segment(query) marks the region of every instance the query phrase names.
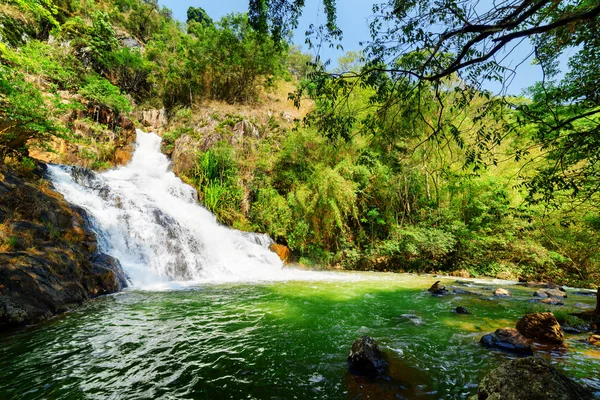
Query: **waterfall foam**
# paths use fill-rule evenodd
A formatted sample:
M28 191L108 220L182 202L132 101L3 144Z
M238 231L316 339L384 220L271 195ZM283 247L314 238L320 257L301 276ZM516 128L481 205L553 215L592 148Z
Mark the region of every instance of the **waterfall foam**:
M137 130L136 150L130 163L125 166L98 174L82 168L53 165L48 167L54 187L70 202L84 208L90 215L102 251L119 259L134 286L149 287L169 281L215 282L300 279L314 279L319 274L281 268L282 264L277 255L266 249L272 241L267 235L253 234L229 229L219 224L214 215L198 203L196 192L192 187L182 182L170 169L170 161L160 150L161 138L153 133L147 133Z

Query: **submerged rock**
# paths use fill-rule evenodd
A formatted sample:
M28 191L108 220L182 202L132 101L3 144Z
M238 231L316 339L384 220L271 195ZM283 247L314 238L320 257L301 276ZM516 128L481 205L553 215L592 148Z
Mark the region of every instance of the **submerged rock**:
M376 342L372 337L366 336L362 336L353 343L348 359L349 370L352 374L371 377L383 375L386 373L388 366L387 356L380 350Z
M485 335L481 338L480 343L488 347L502 350L523 355L532 355L533 353L529 341L514 328L501 328L492 333Z
M401 321L413 323L415 325L423 325L424 321L418 316L414 314L401 314L399 318Z
M585 400L594 398L592 394L582 386L567 377L555 368L546 360L535 357L527 357L506 362L488 373L481 382L478 388L477 400Z
M498 297L510 297L511 295L511 294L508 290L501 288L499 288L494 291L493 296Z
M541 313L535 313L527 314L518 321L516 325L517 330L525 337L531 339L538 340L542 342L557 344L563 344L564 336L560 326L553 313L547 312L543 312Z
M459 306L455 308L454 312L458 314L469 314L468 310L465 308L461 306Z

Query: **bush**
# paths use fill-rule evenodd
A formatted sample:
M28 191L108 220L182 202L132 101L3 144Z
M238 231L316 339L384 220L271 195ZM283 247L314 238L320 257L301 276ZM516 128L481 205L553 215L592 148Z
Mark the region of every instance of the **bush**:
M86 83L79 91L80 94L86 98L93 101L104 104L111 108L116 112L129 112L133 109L128 99L124 97L118 87L114 86L106 79L97 76L93 76L86 79Z

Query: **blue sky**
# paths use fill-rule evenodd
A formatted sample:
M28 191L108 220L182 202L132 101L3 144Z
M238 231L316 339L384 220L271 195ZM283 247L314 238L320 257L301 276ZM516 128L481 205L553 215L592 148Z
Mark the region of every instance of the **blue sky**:
M322 60L331 59L334 66L336 59L346 51L360 50L359 42L368 40L370 36L368 24L368 18L372 13L372 5L381 0L344 0L338 2L338 26L343 30L342 50L323 48L320 53ZM232 12L248 12L248 0L159 0L159 4L170 8L173 12L174 17L185 22L187 10L189 6L202 7L215 21ZM525 42L506 55L506 59L513 67L520 63L517 73L507 90L507 94L520 94L522 90L541 79L541 69L537 66L531 65L531 58L526 59L531 47ZM294 35L294 42L309 50L304 44L306 31L310 24L318 25L326 21L321 6L323 0L306 0L306 5L297 30ZM487 83L483 86L495 92L500 91L500 85L496 83Z

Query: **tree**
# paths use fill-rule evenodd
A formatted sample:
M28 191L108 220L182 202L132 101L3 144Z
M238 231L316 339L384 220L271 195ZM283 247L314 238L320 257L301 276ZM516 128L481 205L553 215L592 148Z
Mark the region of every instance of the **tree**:
M454 126L447 130L447 121L429 119L420 109L424 91L439 99L442 92L455 91L463 97L452 106L458 109L466 107L474 98L483 94L489 98L488 104L480 109L476 119L511 108L517 111L517 117L507 124L504 131L532 126L538 148L549 162L526 180L530 193L529 200L533 202L551 202L557 194L568 190L571 195L587 200L596 195L600 189L600 93L596 85L600 77L596 63L600 50L600 3L593 0L504 0L482 4L476 1L389 0L373 7L374 16L370 25L372 37L365 50L366 66L359 72L345 72L317 77L317 89L334 99L344 98L349 86L339 81L360 78L361 84L375 88L373 116L385 115L385 109L409 98L416 102L414 117L434 126L435 137L447 133L460 137ZM531 104L513 103L509 98L495 97L481 88L484 81L495 81L508 85L516 72L510 65L510 53L519 42L528 45L544 73L539 84L531 89ZM302 10L305 1L293 0L250 1L250 15L268 17L272 33L285 29L286 18L296 21ZM468 162L484 164L483 154L495 148L503 137L503 131L480 129L468 150ZM327 16L326 30L330 39L338 39L341 33L335 22L336 1L322 0ZM568 50L571 54L568 63L569 71L560 80L559 60ZM532 149L522 148L515 153L517 160L527 156ZM276 34L276 39L285 35Z
M18 159L28 155L28 150L31 139L40 142L46 141L53 135L55 135L61 131L53 121L51 114L43 99L42 94L34 85L26 81L22 74L12 71L0 64L0 164L3 164L7 157Z
M200 7L189 7L187 11L187 22L188 24L193 21L202 24L214 25L213 21L210 17L205 10Z

